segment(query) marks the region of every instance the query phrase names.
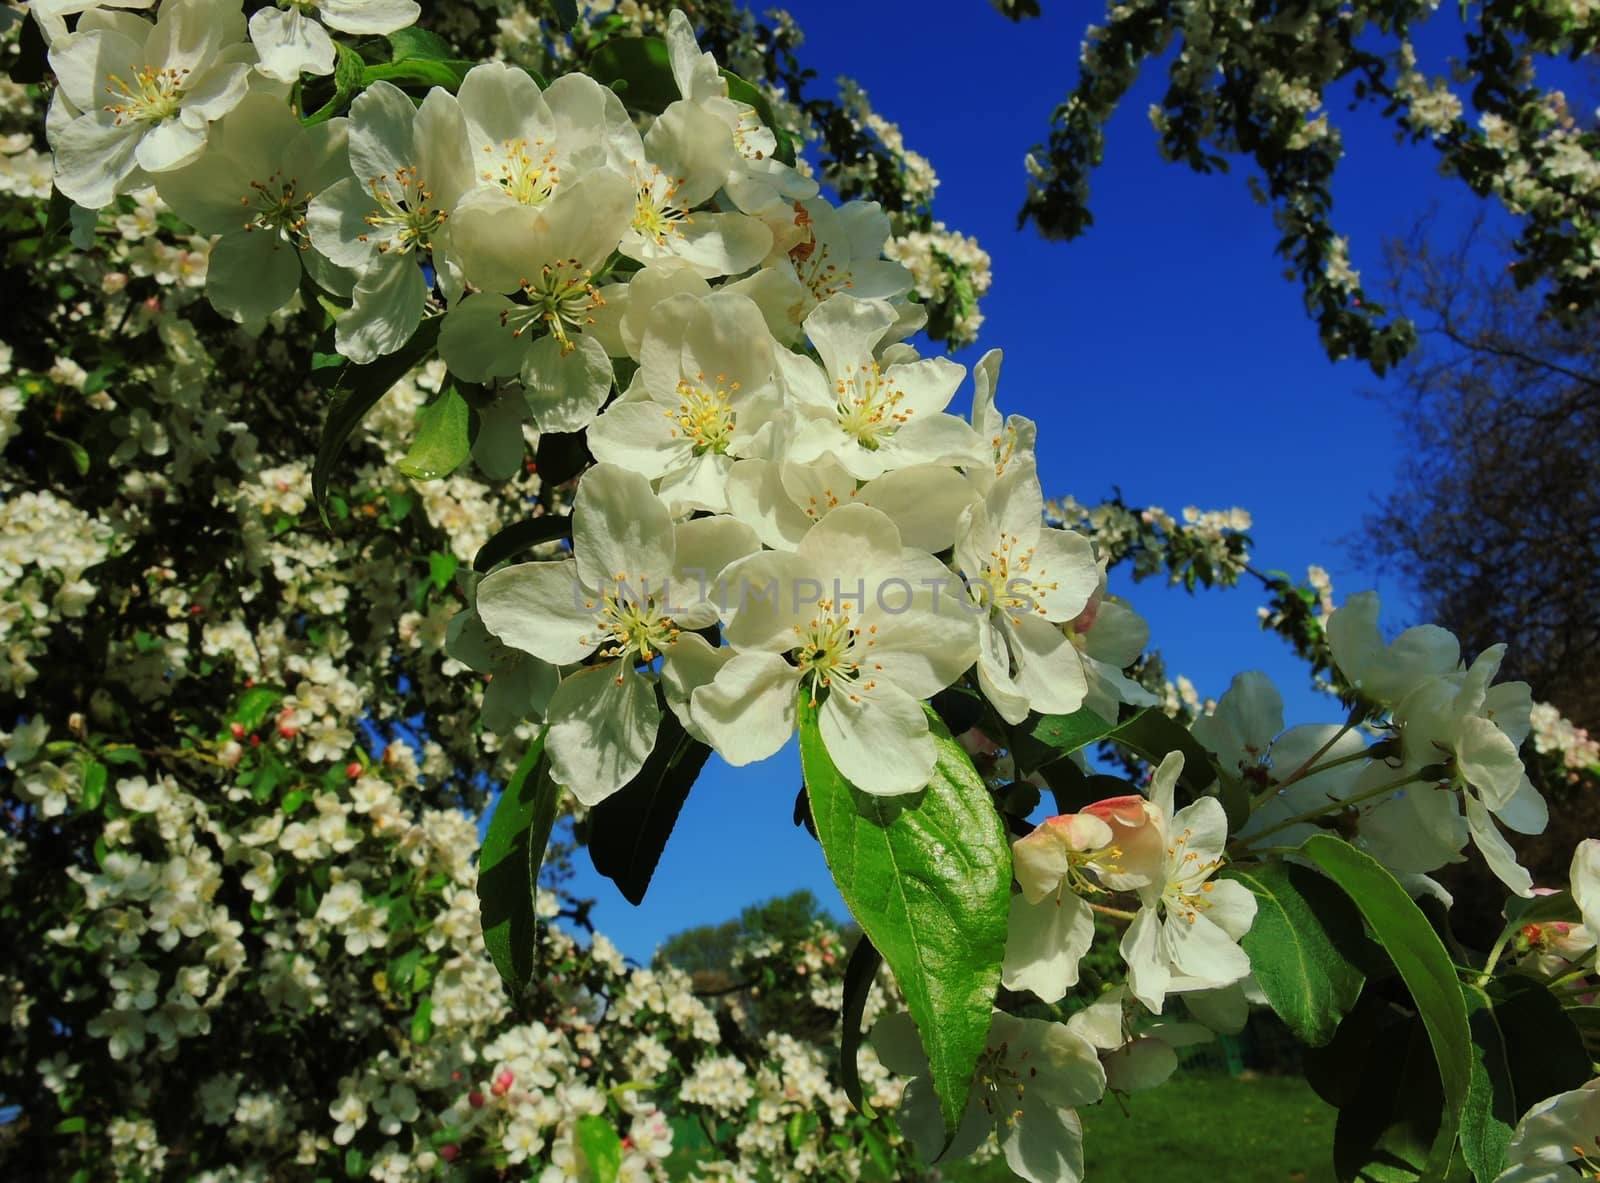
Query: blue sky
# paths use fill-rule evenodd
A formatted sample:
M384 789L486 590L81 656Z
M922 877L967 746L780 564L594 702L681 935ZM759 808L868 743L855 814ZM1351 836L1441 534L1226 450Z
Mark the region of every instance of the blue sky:
M979 346L955 356L969 366L990 347L1006 351L997 403L1038 421L1040 469L1047 495L1070 494L1091 504L1120 487L1130 504L1250 509L1257 565L1301 576L1310 562L1327 566L1341 595L1374 586L1384 593L1388 624L1412 623L1402 589L1343 547L1404 459L1394 422L1367 392L1384 389L1360 363L1329 363L1295 284L1283 278L1270 211L1252 203L1242 162L1231 175L1198 176L1161 160L1145 111L1163 90L1160 74L1143 78L1109 129L1106 162L1093 181L1094 228L1073 243L1048 243L1014 225L1024 191L1022 156L1046 132L1049 113L1067 90L1091 5L1046 0L1046 18L1014 26L978 0L901 4L795 0L788 6L808 38L800 56L824 82L840 74L854 77L942 178L935 209L949 227L977 236L994 261ZM749 903L806 886L844 916L815 841L791 823L801 773L792 747L763 765L731 770L713 758L690 797L644 904L634 909L579 856L578 895L598 897L595 923L628 954L646 961L660 940L683 927L728 919ZM1338 706L1311 693L1305 668L1255 621L1261 596L1251 589L1189 596L1154 581L1114 588L1148 618L1171 675L1186 673L1205 694L1220 695L1236 671L1265 669L1285 693L1289 723L1335 719ZM1439 178L1431 149L1396 144L1393 129L1369 111L1347 114L1335 106L1348 151L1336 185L1335 222L1351 239L1352 261L1370 285L1380 278L1382 240L1403 234L1435 202L1446 225L1468 216L1475 204L1462 185ZM1453 35L1458 23L1451 9L1437 19Z

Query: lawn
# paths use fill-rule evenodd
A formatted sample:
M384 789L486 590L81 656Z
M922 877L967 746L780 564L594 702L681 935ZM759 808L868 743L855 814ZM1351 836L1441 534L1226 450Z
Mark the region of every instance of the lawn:
M1161 1088L1125 1099L1126 1114L1114 1098L1080 1112L1085 1129L1087 1183L1333 1183L1332 1146L1335 1111L1318 1099L1303 1080L1295 1077L1191 1072L1177 1077ZM676 1149L667 1164L672 1180L690 1179L707 1146L697 1125L676 1121ZM945 1183L1011 1183L1015 1178L998 1157L983 1164L959 1163L944 1167L934 1177Z
M1080 1113L1085 1129L1086 1183L1333 1183L1331 1160L1335 1111L1320 1100L1303 1081L1295 1077L1188 1074L1154 1091L1126 1099L1126 1116L1113 1098ZM947 1183L1003 1183L1014 1178L1000 1159L977 1166L953 1166L941 1172Z

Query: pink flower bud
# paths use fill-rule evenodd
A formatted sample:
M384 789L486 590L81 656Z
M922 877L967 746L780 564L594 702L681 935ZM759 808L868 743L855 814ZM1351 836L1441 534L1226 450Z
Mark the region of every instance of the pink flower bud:
M346 765L345 771L347 778L353 780L360 777L363 770L361 764L356 761L352 761Z
M458 1144L450 1143L439 1148L439 1155L447 1162L454 1162L460 1156L460 1148Z
M484 1094L481 1091L473 1090L468 1093L467 1098L469 1105L474 1109L482 1108L486 1101Z
M235 739L243 739L246 733L243 723L235 722L230 725L230 732Z
M508 1069L503 1069L495 1078L491 1086L491 1094L498 1098L505 1095L513 1086L515 1079L513 1072Z

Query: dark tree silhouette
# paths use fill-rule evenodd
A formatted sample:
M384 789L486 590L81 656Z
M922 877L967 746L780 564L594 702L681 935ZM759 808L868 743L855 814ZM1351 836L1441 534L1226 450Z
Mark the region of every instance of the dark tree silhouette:
M1406 240L1389 244L1390 300L1418 323L1423 348L1399 370L1400 396L1384 393L1385 412L1397 418L1410 450L1392 492L1365 524L1364 548L1394 565L1419 595L1424 616L1456 632L1469 656L1496 642L1510 641L1505 675L1529 681L1536 699L1551 701L1580 726L1600 728L1600 648L1600 315L1593 313L1565 326L1548 316L1539 291L1519 290L1503 266L1505 258L1479 224L1448 248L1440 248L1426 221Z

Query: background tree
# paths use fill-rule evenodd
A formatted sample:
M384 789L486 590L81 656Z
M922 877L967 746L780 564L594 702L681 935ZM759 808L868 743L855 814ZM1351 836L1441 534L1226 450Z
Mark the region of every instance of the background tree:
M1408 444L1408 456L1392 491L1365 524L1366 549L1396 566L1418 598L1420 614L1457 633L1469 653L1518 636L1504 668L1585 728L1600 727L1600 604L1593 595L1593 577L1600 568L1600 487L1594 468L1600 445L1600 319L1593 310L1565 321L1550 316L1537 291L1519 290L1507 271L1494 269L1481 226L1441 249L1425 224L1387 250L1392 300L1420 325L1423 349L1399 371L1400 398L1382 396Z

